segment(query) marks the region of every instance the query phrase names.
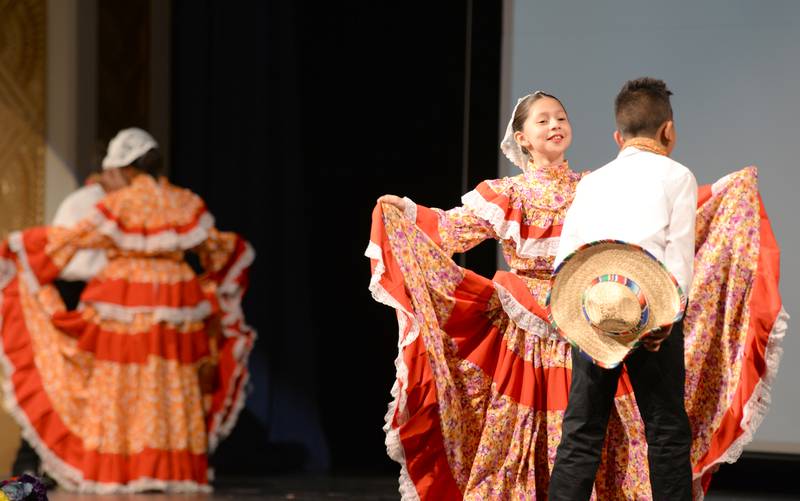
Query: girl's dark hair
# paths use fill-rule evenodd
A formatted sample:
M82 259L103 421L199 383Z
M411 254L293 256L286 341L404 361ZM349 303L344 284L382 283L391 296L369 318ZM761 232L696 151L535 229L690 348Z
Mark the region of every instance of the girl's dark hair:
M534 103L540 99L545 97L550 98L555 100L566 110L561 101L556 97L542 91L537 91L525 97L521 103L517 106L516 111L512 120L512 128L513 132L522 131L524 123L527 119L531 108ZM529 155L529 153L524 147L520 146L524 154Z
M163 174L163 167L162 156L158 148L152 148L132 162L131 166L152 176L157 177Z

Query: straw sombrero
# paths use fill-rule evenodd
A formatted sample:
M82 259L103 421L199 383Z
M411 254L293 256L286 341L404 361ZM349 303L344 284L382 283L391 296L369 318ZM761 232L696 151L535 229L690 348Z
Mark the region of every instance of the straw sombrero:
M555 330L599 366L610 368L617 366L654 330L671 325L682 318L686 303L684 295L675 278L654 256L639 246L612 240L602 240L583 245L567 257L554 272L547 301L549 320Z

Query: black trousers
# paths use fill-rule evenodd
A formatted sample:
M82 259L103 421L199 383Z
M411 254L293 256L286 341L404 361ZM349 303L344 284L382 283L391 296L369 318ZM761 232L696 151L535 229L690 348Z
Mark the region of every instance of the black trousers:
M37 454L30 444L23 438L20 443L15 460L12 466L12 475L17 476L21 476L24 472L38 477L41 464L41 462Z
M625 361L639 410L644 422L647 442L650 479L654 501L692 501L692 475L690 462L691 430L684 404L685 366L682 322L673 326L670 336L663 341L659 351L652 352L640 347ZM604 369L594 364L573 348L572 353L572 379L568 403L562 426L562 435L549 485L549 501L578 501L589 500L599 464L609 416L622 367Z

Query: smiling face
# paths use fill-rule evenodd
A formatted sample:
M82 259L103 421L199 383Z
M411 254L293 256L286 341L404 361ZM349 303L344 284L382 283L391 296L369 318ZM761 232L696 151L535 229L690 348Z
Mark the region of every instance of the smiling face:
M524 122L521 130L515 132L514 136L516 141L529 152L534 164L539 165L550 164L563 161L565 152L571 144L572 136L571 127L566 112L560 102L556 99L546 96L540 98L533 102L528 110L528 115Z

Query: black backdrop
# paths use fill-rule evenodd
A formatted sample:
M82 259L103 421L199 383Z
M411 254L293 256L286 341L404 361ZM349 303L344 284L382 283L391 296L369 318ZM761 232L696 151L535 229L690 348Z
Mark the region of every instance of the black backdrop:
M398 468L386 457L381 427L394 375L396 328L393 312L373 302L368 292L369 262L363 255L368 239L371 209L381 193L405 194L425 205L443 207L458 205L462 187L496 175L500 57L501 3L488 0L412 3L175 0L173 6L172 179L202 195L222 228L242 232L258 250L244 312L260 335L251 363L253 391L239 425L214 459L221 473L263 473L274 471L394 472ZM488 243L470 253L468 266L486 274L494 269L495 247ZM469 92L467 129L464 122L466 88Z

